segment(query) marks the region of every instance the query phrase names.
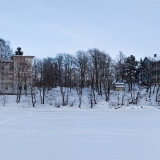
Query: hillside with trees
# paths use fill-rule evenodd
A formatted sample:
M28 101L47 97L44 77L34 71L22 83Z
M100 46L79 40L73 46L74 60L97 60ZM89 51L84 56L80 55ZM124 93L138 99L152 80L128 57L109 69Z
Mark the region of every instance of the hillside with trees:
M74 106L75 102L80 109L83 101L83 97L87 98L88 104L91 108L99 103L100 99L105 101L109 106L117 108L121 108L122 106L135 105L143 105L145 101L145 105L151 105L158 106L160 101L159 85L158 80L151 78L152 69L145 64L141 58L139 62L133 54L127 57L121 52L117 55L118 56L114 59L107 53L96 48L93 48L86 51L80 50L73 55L65 53L61 54L58 54L54 57L47 57L43 59L34 58L32 66L32 75L27 76L27 68L30 68L26 62L21 66L19 66L19 71L17 75L23 74L24 76L19 79L18 84L22 84L21 85L15 93L17 97L15 102L19 103L21 101L21 97L24 96L30 99L32 106L34 107L38 104L48 104L52 105L56 107L65 106ZM0 38L0 44L1 66L7 59L11 59L13 52L8 42ZM115 83L123 83L125 87L124 91L119 91L115 90ZM23 52L19 46L15 52L15 55L23 56ZM4 95L1 95L3 103L4 105ZM23 93L23 87L26 90Z

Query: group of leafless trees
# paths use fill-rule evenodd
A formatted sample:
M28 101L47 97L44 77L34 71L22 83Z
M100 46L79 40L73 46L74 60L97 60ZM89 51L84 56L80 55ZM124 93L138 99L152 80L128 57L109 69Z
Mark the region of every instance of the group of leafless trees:
M107 101L109 100L110 92L114 78L114 64L110 56L106 53L97 49L90 49L87 51L78 51L75 56L67 54L59 54L54 58L46 58L42 60L35 59L33 65L34 85L38 88L40 95L41 99L41 103L44 104L45 100L45 96L48 92L50 90L55 87L59 87L60 94L62 98L62 105L68 105L68 94L75 88L78 98L79 102L79 107L81 107L81 103L83 91L84 88L88 88L88 96L90 100L91 106L92 107L94 102L96 105L96 94L101 95L105 95Z
M97 97L99 96L104 97L108 103L112 94L113 96L115 92L113 94L114 84L117 82L124 82L126 85L126 90L123 92L117 92L115 97L118 101L117 105L132 104L137 104L143 96L142 97L142 93L145 89L147 95L151 96L151 89L153 94L155 89L156 98L156 102L160 96L158 84L154 82L150 76L148 74L150 73L150 68L143 63L143 61L138 62L133 55L127 57L120 51L116 59L112 59L109 54L104 51L100 51L99 49L94 48L87 51L81 50L77 51L75 55L65 54L59 54L53 58L49 57L41 60L35 58L33 65L34 85L38 90L41 99L41 103L44 104L46 95L54 88L59 88L59 93L61 97L61 105L68 105L69 94L74 90L76 91L79 102L79 107L81 107L82 97L84 89L87 89L87 94L91 109L97 102ZM148 75L148 79L146 81L145 86L143 80L145 75ZM60 104L56 105L60 107Z
M45 102L45 96L47 95L48 91L55 87L59 87L59 91L62 98L62 105L64 106L68 104L68 96L70 92L74 89L77 94L79 102L79 107L81 107L82 96L84 88L87 88L87 94L91 108L92 108L94 104L97 104L97 96L104 96L106 101L109 101L111 93L111 90L113 90L113 86L115 82L120 82L124 81L128 83L129 91L132 91L133 85L138 82L139 73L138 72L138 61L136 61L134 56L130 55L132 56L126 58L124 54L120 52L115 61L104 51L99 50L94 48L87 51L83 51L81 50L77 52L75 56L67 54L59 54L54 58L46 58L42 60L35 59L33 65L34 85L38 88L41 99L41 103L44 104Z

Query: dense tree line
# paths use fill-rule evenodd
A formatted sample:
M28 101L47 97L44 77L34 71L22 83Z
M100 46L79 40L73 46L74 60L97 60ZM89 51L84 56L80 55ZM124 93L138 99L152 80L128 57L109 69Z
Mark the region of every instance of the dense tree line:
M45 96L48 92L50 90L55 87L60 87L60 93L62 97L62 105L68 105L68 93L73 89L75 89L79 98L79 108L81 105L81 98L83 93L83 89L86 88L88 89L88 95L92 109L93 105L97 103L96 99L97 95L104 96L106 101L109 101L111 92L113 88L114 83L119 82L125 82L128 86L128 92L132 91L134 85L138 83L142 84L141 78L145 71L147 73L147 67L143 64L138 62L133 55L126 57L121 51L115 60L112 59L110 55L105 52L95 48L85 51L81 50L76 52L75 56L67 54L59 54L53 58L49 57L41 60L37 59L34 60L33 71L34 69L34 85L38 88L41 99L41 103L44 104L45 102Z

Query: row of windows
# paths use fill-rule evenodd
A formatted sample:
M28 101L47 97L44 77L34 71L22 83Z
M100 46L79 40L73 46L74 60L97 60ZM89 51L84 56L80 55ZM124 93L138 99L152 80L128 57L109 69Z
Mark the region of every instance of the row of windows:
M27 86L21 87L23 86L19 86L19 90L20 90L22 89L27 90Z
M12 70L13 68L13 64L8 65L10 64L6 65L8 64L6 64L2 66L2 70L6 69L4 68L9 68L7 69Z
M12 77L8 78L10 77L2 77L2 80L13 80L13 78Z
M8 84L5 84L3 89L3 85L2 88L2 89L7 90L8 90L9 86L8 88ZM27 86L25 86L22 88L23 87L19 86L19 90L21 90L21 87L22 89L27 90Z
M2 85L2 89L7 90L8 90L9 86L8 88L8 84L3 85L5 86Z

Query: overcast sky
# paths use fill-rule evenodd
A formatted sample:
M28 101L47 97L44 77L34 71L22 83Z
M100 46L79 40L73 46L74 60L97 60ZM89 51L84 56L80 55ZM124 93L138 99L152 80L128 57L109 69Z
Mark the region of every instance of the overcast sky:
M134 55L137 59L156 54L160 56L160 0L156 1L152 0L81 0L0 0L0 38L10 41L12 49L15 51L17 47L21 47L24 52L24 55L33 55L39 58L46 57L53 57L58 53L66 53L73 54L79 50L87 50L90 48L97 48L110 54L111 57L115 58L121 50L126 56Z

